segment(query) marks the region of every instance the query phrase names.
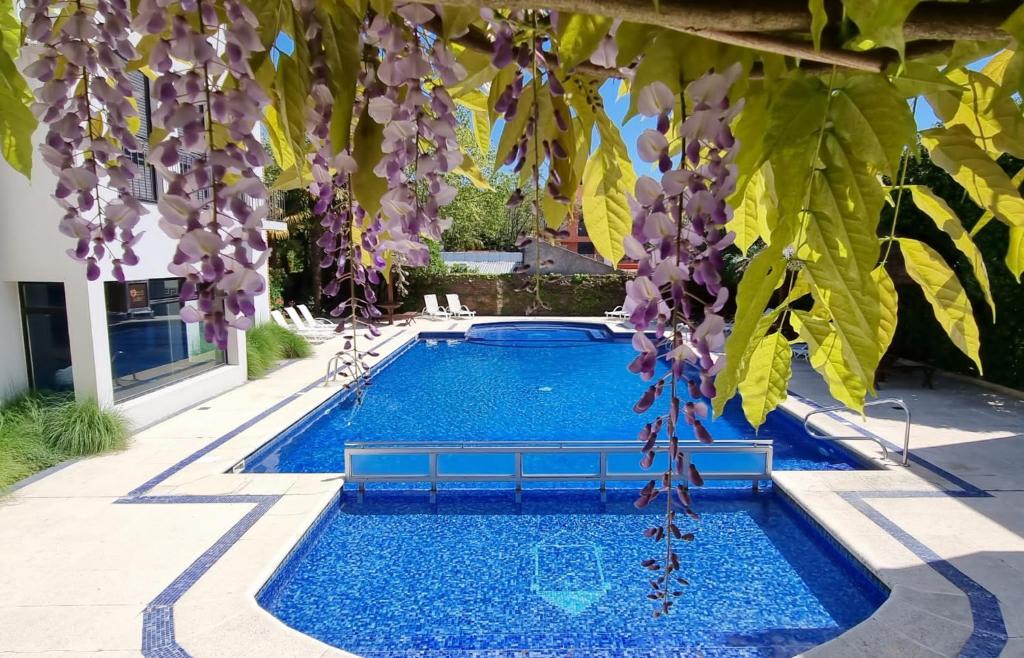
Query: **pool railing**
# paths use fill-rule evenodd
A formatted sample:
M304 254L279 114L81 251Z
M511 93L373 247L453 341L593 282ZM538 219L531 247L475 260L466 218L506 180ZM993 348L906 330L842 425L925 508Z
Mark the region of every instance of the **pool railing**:
M345 446L345 482L357 484L361 492L367 483L400 482L430 483L433 492L439 482L514 482L518 491L525 482L597 481L603 491L608 482L656 479L666 468L668 442L657 444L655 461L649 470L640 467L640 444L636 441L574 441L558 442L517 442L370 442L350 443ZM750 481L756 490L760 480L771 480L773 442L769 439L725 440L707 444L691 441L680 441L679 448L685 460L683 472L688 472L690 463L696 466L704 480ZM543 463L553 458L558 461L558 472Z

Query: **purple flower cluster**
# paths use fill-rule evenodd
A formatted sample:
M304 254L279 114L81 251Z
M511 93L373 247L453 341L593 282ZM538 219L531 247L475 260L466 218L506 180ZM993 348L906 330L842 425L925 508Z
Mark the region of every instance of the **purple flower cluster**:
M161 230L178 242L170 272L186 279L180 294L183 302L198 300L196 305L183 305L182 320L203 322L206 339L225 349L228 339L228 327L249 328L254 314L254 297L264 291L265 283L258 271L267 255L262 229L267 210L267 190L257 169L269 163L266 151L253 133L268 100L249 67L249 54L264 49L257 34L258 20L248 6L239 0L225 0L223 20L216 4L209 0L140 0L133 26L139 33L156 37L147 63L156 76L151 89L157 105L151 120L166 136L152 148L149 159L167 186L158 203ZM253 253L264 252L254 260Z
M488 23L495 38L492 48L492 65L499 69L514 65L512 80L498 94L494 109L509 123L523 110L520 104L529 85L527 116L522 135L507 153L502 153L502 164L521 174L524 170L531 189L527 195L522 189L515 190L507 202L509 208L518 208L529 196L534 220L533 238L521 234L516 244L521 247L544 234L551 236L557 235L556 231L545 228L541 210L542 193L562 204L570 204L576 187L567 181L569 147L574 146L568 136L571 118L567 105L564 101L565 90L557 75L557 55L544 49L550 40L540 27L537 10L511 12L507 18L490 9L483 8L480 16ZM542 262L538 260L534 263L523 262L516 271L521 273L533 270L534 278L522 290L534 293L534 299L525 311L528 315L550 307L540 298L540 275L542 266L551 262ZM515 23L525 27L530 36L529 40L516 44L513 39ZM557 14L552 12L548 14L552 22L557 21ZM546 170L547 179L542 184L542 172ZM554 129L545 131L546 124L553 124Z
M642 509L666 493L665 524L649 528L644 534L666 544L665 558L646 560L643 566L660 574L651 583L656 616L668 613L684 579L672 575L679 570L679 559L672 546L672 539L693 539L680 531L675 521L677 510L697 519L688 490L690 484L702 486L702 478L680 449L678 434L680 422L690 427L695 440L707 443L713 440L700 418L707 416L707 406L701 399L715 396L714 376L724 364L724 356L712 356L723 347L725 322L719 314L728 298L728 290L721 284L722 252L733 240L735 235L724 228L732 212L726 201L736 187L736 166L732 163L737 149L729 124L743 104L729 102L728 92L739 72L738 64L724 73L708 73L686 88L694 111L681 122L680 135L684 149L677 166L670 153L668 134L676 99L670 89L658 81L639 91L638 108L643 115L656 118L656 128L645 130L638 139L638 152L645 161L658 163L660 180L645 175L636 181L633 232L625 238L625 252L638 262L637 276L628 283L624 307L635 330L633 344L638 353L628 368L646 381L654 380L633 408L640 414L648 410L668 391L668 410L643 427L638 437L643 443L641 465L648 469L654 462L660 432L665 431L669 461L660 483L652 479L642 490L635 505ZM659 355L666 359L670 370L655 380L655 372ZM691 401L682 402L679 391L685 385ZM682 483L673 484L674 476L682 476Z
M87 277L92 281L100 277L99 263L110 253L113 273L118 280L124 280L123 266L139 262L133 248L143 234L134 232L143 209L129 187L139 171L125 150L138 150L139 144L128 126L136 111L130 100L134 92L125 72L126 62L138 56L130 38L130 16L127 0L99 0L94 3L69 2L56 5L45 0L27 0L20 14L35 60L25 68L25 75L41 83L36 90L33 111L48 128L40 150L47 167L59 177L54 196L64 210L59 227L62 233L76 240L76 247L67 251L74 259L86 262ZM121 255L111 254L111 243L117 243Z

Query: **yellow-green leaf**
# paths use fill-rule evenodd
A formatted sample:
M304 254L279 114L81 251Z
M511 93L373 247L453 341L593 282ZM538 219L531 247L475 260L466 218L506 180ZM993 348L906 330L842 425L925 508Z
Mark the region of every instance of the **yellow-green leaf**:
M332 153L336 154L348 148L351 134L351 126L356 90L356 74L359 69L360 60L359 31L359 20L346 5L339 3L324 3L317 5L321 15L324 54L328 72L328 86L333 98L330 134Z
M900 94L907 98L937 92L958 92L961 88L942 73L937 66L914 61L905 61L901 65L894 63L889 70L892 82Z
M375 122L368 114L368 108L364 108L356 125L353 141L353 155L358 167L352 177L352 186L354 195L357 201L370 216L374 216L381 207L381 198L387 191L387 181L375 174L373 170L382 158L381 146L383 138L383 126Z
M880 303L880 318L878 332L878 339L879 353L883 355L887 352L896 332L898 312L898 297L895 285L883 266L878 266L872 273L872 278L878 288Z
M598 253L614 264L624 256L623 238L630 233L632 225L632 215L626 196L632 193L635 182L631 161L617 129L602 115L597 122L601 143L588 160L583 175L583 213L586 218L588 233Z
M473 129L477 147L479 149L481 157L488 158L491 148L491 126L488 114L486 109L483 111L473 111L472 115Z
M839 335L827 318L805 311L793 311L790 317L791 322L802 340L808 345L808 359L811 365L824 379L833 398L854 410L862 411L867 389L862 378L853 373L847 364Z
M1009 233L1009 240L1007 252L1005 259L1006 264L1019 283L1024 272L1024 228L1016 227L1011 227Z
M278 115L281 128L281 138L294 155L296 161L303 159L306 149L305 113L308 94L308 69L303 73L296 59L289 57L281 57L278 63L278 71L275 80L274 106Z
M962 87L958 92L938 92L929 94L926 98L938 117L942 119L947 128L960 125L965 126L975 138L976 144L996 158L1004 152L1019 157L1024 157L1024 119L1019 108L1013 99L1003 94L1003 89L993 80L981 72L966 70L954 70L947 74L948 78Z
M933 161L953 177L967 192L974 201L983 208L990 210L997 218L1011 226L1024 227L1024 201L1009 177L997 163L975 143L975 138L966 127L961 125L946 129L931 129L921 133L921 142L929 152Z
M264 109L264 124L270 139L271 152L277 165L285 172L295 171L296 155L287 136L286 131L281 118L273 104L268 104Z
M883 75L850 75L839 87L830 104L829 113L835 132L846 151L856 155L858 159L873 166L873 173L881 173L893 178L897 176L903 151L915 143L916 126L913 115L905 99Z
M991 210L986 210L975 224L970 231L970 235L972 238L986 226L994 217L994 216ZM1022 168L1012 177L1011 182L1015 189L1019 189L1022 183L1024 185L1024 168Z
M494 169L497 170L516 144L520 141L525 131L526 124L530 116L530 110L534 97L533 84L527 84L519 98L516 113L511 119L505 121L503 129L495 155ZM528 170L524 166L523 171Z
M618 50L615 63L620 67L630 66L636 57L649 46L656 32L660 29L652 25L628 22L623 22L616 31L615 38Z
M611 28L613 23L612 18L591 14L560 13L558 22L559 30L559 51L560 63L566 70L570 70L578 64L587 60L600 44Z
M828 17L825 5L824 0L809 0L809 8L812 16L811 23L811 34L813 43L815 50L820 50L821 35L828 21Z
M466 177L475 188L483 190L492 190L492 187L476 163L464 152L462 164L454 169L453 173Z
M746 371L748 350L758 329L759 323L764 315L764 310L774 291L781 285L786 269L786 263L782 254L788 240L779 239L755 255L746 269L738 285L736 301L736 311L733 328L726 340L725 349L725 364L716 377L716 395L712 402L715 416L721 415L725 405L734 395Z
M935 314L936 318L954 344L965 354L974 361L981 374L982 368L979 355L980 340L978 328L966 293L953 271L932 248L921 242L907 238L898 239L908 273L921 287Z
M773 170L770 162L766 162L751 178L746 188L744 196L734 208L733 216L727 225L727 229L736 232L735 244L745 254L760 236L766 243L771 243L771 233L778 220L777 200L775 195Z
M923 212L932 219L936 226L950 237L956 246L966 258L992 311L994 320L996 311L986 266L981 252L975 244L953 211L944 200L927 187L918 185L910 186L915 205Z
M739 384L739 391L742 397L742 406L747 420L756 428L760 427L764 422L768 413L776 408L787 396L787 386L792 374L792 349L788 341L781 332L775 332L760 340L750 354L746 375Z
M464 35L467 31L470 24L480 16L478 7L472 6L460 7L458 6L441 6L442 32L442 36L445 40Z
M6 161L17 171L27 177L31 176L33 147L32 137L37 126L37 120L29 108L33 99L27 83L15 65L10 55L12 51L17 52L18 43L10 44L11 35L4 35L3 47L0 51L0 149Z
M898 51L902 60L904 51L903 23L919 0L844 0L843 7L848 17L856 24L860 31L860 39L869 41L876 46L890 47Z

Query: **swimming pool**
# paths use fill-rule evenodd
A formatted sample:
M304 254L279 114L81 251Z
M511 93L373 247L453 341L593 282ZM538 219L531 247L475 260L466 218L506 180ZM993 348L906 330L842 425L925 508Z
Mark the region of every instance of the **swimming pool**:
M647 573L639 564L656 549L640 532L651 522L652 512L637 512L630 492L552 492L442 491L431 497L427 492L369 491L362 497L345 493L306 536L257 596L261 606L290 626L331 645L369 657L531 657L790 656L831 639L866 618L879 606L887 593L875 580L833 546L778 493L755 494L722 489L696 491L695 501L703 519L685 522L698 536L681 549L682 574L691 581L668 619L653 620L647 600Z
M631 409L647 385L625 368L635 354L627 335L613 335L604 325L541 322L477 324L466 334L423 334L377 372L359 407L347 393L340 393L245 460L245 472L343 472L345 442L524 441L585 441L634 440L643 422L659 413L657 407L641 417ZM756 436L774 440L774 468L778 470L852 470L863 466L842 448L809 437L797 420L782 412L773 412ZM705 424L716 439L754 438L754 430L744 419L738 399L728 404L723 415Z

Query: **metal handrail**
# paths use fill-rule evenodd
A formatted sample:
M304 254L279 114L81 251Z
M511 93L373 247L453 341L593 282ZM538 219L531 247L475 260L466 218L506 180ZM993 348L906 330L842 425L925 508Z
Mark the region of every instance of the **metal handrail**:
M883 459L889 460L889 452L885 443L881 438L874 436L859 435L843 436L834 436L816 433L809 424L809 419L816 414L827 413L838 411L854 411L845 405L835 405L814 410L804 415L804 429L811 437L820 440L870 440L875 442L881 447L883 454ZM902 399L896 398L886 398L865 402L864 406L894 405L905 413L904 430L904 438L901 465L907 466L909 459L909 447L911 423L911 412Z
M335 354L329 359L324 380L325 385L330 382L335 380L336 378L342 356L341 354Z
M365 443L350 443L345 446L345 481L358 483L360 491L364 491L366 482L430 482L432 491L436 491L438 482L481 481L495 482L500 481L515 482L517 491L521 490L524 481L598 481L603 491L607 481L647 480L657 476L658 471L640 469L633 471L608 471L608 457L612 454L638 453L638 443L619 441L568 441L562 442L513 441L501 442ZM705 444L694 441L679 441L679 448L684 458L684 472L688 471L693 456L699 454L743 453L764 455L763 467L756 471L701 473L705 480L752 480L756 489L758 480L771 480L773 452L773 441L765 439L744 441L735 440ZM438 471L438 456L445 455L488 454L490 453L512 454L514 463L511 473L442 473ZM597 471L574 473L523 472L523 457L527 454L597 454L599 463ZM427 473L361 473L356 467L354 457L382 455L427 455ZM654 446L657 452L667 452L668 446L666 441Z

